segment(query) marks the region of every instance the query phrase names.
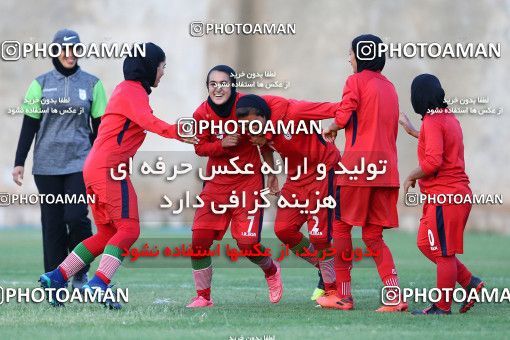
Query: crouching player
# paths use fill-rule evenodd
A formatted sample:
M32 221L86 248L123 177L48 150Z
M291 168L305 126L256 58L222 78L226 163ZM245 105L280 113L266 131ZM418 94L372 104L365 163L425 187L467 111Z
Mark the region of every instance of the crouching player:
M341 162L347 170L353 169L362 175L353 176L348 174L339 174L338 189L340 196L340 219L336 220L333 229L333 236L336 252L335 265L338 293L321 297L317 301L322 307L346 310L354 309L351 287L352 256L342 256L343 253L352 254L352 244L351 231L353 226L360 226L362 230L362 239L369 251L377 255L373 257L381 280L385 286L398 286L398 277L390 249L384 242L382 234L384 229L398 226L397 204L399 189L399 179L396 141L398 130L399 113L398 98L394 86L381 72L385 63L385 54L375 53L376 58L368 58L355 54L365 50L364 45L377 47L377 53L382 39L372 35L362 35L351 41L350 60L354 74L349 76L344 87L341 103L333 124L323 132L326 139L332 140L339 129L345 129L345 147ZM374 164L378 167L385 166L386 170L382 174L370 179L360 162L367 164ZM405 311L408 307L406 303L402 302L389 306L382 305L377 312L390 312Z
M204 129L197 134L201 141L195 147L196 155L208 157L207 168L207 175L212 176L211 170L218 167L234 171L229 159L240 157L235 163L242 169L248 164L252 165L255 174L216 174L205 182L200 197L205 205L196 210L192 228L192 247L195 253L209 249L215 240L221 240L230 224L231 233L241 251L247 252L259 250L264 253L264 248L260 243L263 214L263 209L259 208L253 213L249 213L255 206L255 201L258 197L255 192L260 192L264 187L264 179L261 170L262 165L257 147L251 144L246 136L235 134L226 135L210 129ZM199 127L206 121L218 126L233 120L237 126L235 114L235 103L243 96L236 89L235 71L227 65L218 65L211 69L207 75L206 84L209 96L197 109L193 116ZM197 294L186 307L197 308L214 306L211 296L211 286L213 271L211 256L203 255L192 255L193 277ZM269 256L247 256L248 260L260 267L264 274L269 288L269 298L272 303L278 303L282 296L283 288L280 271L280 265ZM227 209L222 215L215 212L212 205L227 204L234 190L241 202L243 193L246 195L246 205ZM273 175L270 186L278 188L277 179ZM272 154L264 152L263 157L272 159Z
M334 209L326 208L317 209L317 202L322 201L329 195L333 201L336 197L334 189L336 183L335 168L340 160L340 152L333 143L326 142L320 133L282 133L278 134L262 133L258 135L251 134L250 139L255 145L269 147L279 153L282 157L287 159L288 169L287 179L281 191L283 198L291 203L297 201L301 204L307 200L311 203L305 210L295 207L278 208L275 223L275 235L297 255L314 253L318 255L301 257L319 269L326 292L336 291L334 265L334 257L323 252L331 247L331 237ZM339 103L316 103L303 101L291 100L275 96L266 96L246 95L238 99L236 113L240 122L247 121L247 127L250 121L258 120L261 126L265 126L269 121L274 127L278 126L278 122L283 122L286 127L289 122L320 120L334 117ZM306 222L310 239L299 231ZM305 157L308 170L306 174L302 173L298 178L298 168L304 169L305 163ZM323 164L322 174L318 172L318 164ZM319 176L325 177L318 181Z
M437 272L437 288L442 289L442 296L438 302L423 310L414 311L413 314L451 314L452 294L448 297L444 289L449 289L452 293L457 281L468 293L472 290L480 291L485 283L473 275L455 255L463 253L463 233L471 208L471 203L436 205L431 196L446 194L459 195L466 197L472 195L468 177L465 172L464 151L462 130L459 121L448 109L444 99L445 94L438 79L431 74L421 74L414 79L411 88L411 100L414 111L422 116L422 123L420 131L416 131L405 114L401 114L401 123L407 132L418 139L418 156L419 166L410 173L404 184L405 193L418 182L422 193L432 198L424 204L418 232L417 245L421 252L430 260L436 264ZM460 309L461 314L467 312L476 301L466 299Z
M145 129L167 138L179 139L187 143L196 144L197 138L178 138L176 125L171 125L155 117L149 104L149 95L152 87L157 87L164 73L165 55L162 49L153 43L145 43L146 57L131 56L124 59L123 70L125 79L115 89L106 107L97 137L84 165L83 173L87 194L95 196L95 203L91 204L91 208L97 229L97 233L78 244L57 269L40 276L41 285L46 288L65 288L70 278L94 260L98 255L103 254L97 270L93 278L85 285L83 289L106 291L114 274L123 260L121 254L137 240L140 230L136 192L128 176L119 181L113 180L110 174L110 169L117 169L119 164L127 164L130 158L134 156L146 137ZM109 308L120 309L120 304L114 300L106 303ZM55 294L49 297L52 305L60 305Z

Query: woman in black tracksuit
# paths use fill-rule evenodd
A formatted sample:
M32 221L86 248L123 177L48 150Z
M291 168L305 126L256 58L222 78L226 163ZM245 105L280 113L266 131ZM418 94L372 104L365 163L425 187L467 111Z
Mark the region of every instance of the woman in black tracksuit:
M23 106L24 117L16 154L14 168L12 172L13 180L20 186L23 178L25 161L35 136L33 167L32 171L36 185L40 194L59 196L74 195L86 198L82 172L83 164L95 137L106 103L105 91L101 82L98 78L81 70L71 48L68 52L63 44L76 44L80 42L78 33L64 28L56 33L52 42L63 46L61 55L52 59L55 68L33 80L27 92ZM41 202L41 215L45 271L51 271L57 267L77 244L92 235L90 221L86 202L73 204L49 204ZM79 289L87 280L88 266L75 276L72 285Z

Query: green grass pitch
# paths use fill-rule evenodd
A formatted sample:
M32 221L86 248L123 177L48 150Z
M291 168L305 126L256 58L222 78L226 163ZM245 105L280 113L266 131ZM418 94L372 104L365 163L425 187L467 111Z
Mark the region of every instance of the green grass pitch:
M120 311L110 311L97 304L69 304L63 308L54 308L46 304L19 304L13 303L0 305L0 339L104 339L127 339L134 338L157 339L227 339L231 337L261 339L268 335L278 339L329 339L338 338L365 339L406 338L455 339L482 338L501 339L509 337L510 304L477 304L468 314L460 315L456 305L452 316L418 317L405 313L381 315L373 311L380 305L380 289L382 285L373 266L353 269L353 292L357 310L347 312L316 309L309 298L317 280L315 269L283 267L284 295L279 305L272 305L268 302L266 282L258 268L238 268L233 267L215 269L213 281L213 296L216 306L208 309L188 310L184 306L194 294L190 269L155 268L147 269L121 268L114 280L121 288L129 288L129 303ZM0 287L37 287L37 277L42 273L41 235L37 230L5 230L0 232ZM477 275L484 279L489 287L510 287L510 236L467 233L465 239L465 253L460 258ZM435 283L435 267L424 258L416 247L414 234L389 230L384 236L393 252L402 287L433 287ZM173 237L171 233L162 230L141 233L145 236ZM410 309L422 308L426 305L411 304ZM98 265L96 260L93 269Z

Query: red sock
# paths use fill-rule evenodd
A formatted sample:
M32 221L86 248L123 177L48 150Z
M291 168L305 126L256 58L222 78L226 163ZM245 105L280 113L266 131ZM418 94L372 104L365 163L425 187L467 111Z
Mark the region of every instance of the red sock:
M352 296L351 289L351 283L350 281L348 282L338 282L337 287L337 296L341 299Z
M352 267L352 239L351 234L352 226L340 220L335 220L333 226L333 237L334 239L333 244L336 250L334 264L336 279L337 296L341 298L351 297L351 274L350 274Z
M443 256L436 258L437 268L437 287L441 290L447 288L451 288L452 290L455 288L457 275L457 264L455 256ZM449 296L448 303L446 295L442 290L442 295L440 301L436 303L437 307L445 311L450 311L451 303L452 305L453 291Z
M327 291L336 290L336 275L335 264L335 260L334 257L319 261L319 265L320 269L323 280L325 290Z
M58 269L62 275L65 281L67 281L69 279L65 271L60 265L58 268Z
M337 283L344 282L351 282L351 277L350 273L352 266L352 243L351 232L352 226L340 220L335 220L333 227L333 237L334 239L333 244L336 250L334 264Z
M109 285L111 281L108 277L103 274L102 272L96 271L95 275L99 278L107 285Z
M383 228L382 226L368 224L362 228L362 238L367 248L374 253L373 259L377 267L378 272L382 282L386 285L390 284L391 285L398 285L398 279L396 270L390 249L387 246L384 241L382 236Z
M470 282L472 277L472 274L462 262L456 257L457 271L457 276L456 280L462 287L466 288ZM436 258L430 249L430 245L426 244L420 245L419 243L418 248L431 262L436 263Z
M330 282L332 283L324 282L325 291L332 291L337 289L336 282Z
M472 277L472 274L462 262L457 258L456 257L457 271L457 281L462 287L466 288L470 282Z
M274 261L271 266L267 269L263 269L264 274L266 278L272 276L277 273L277 268L275 264L274 265Z
M263 271L266 278L273 275L277 272L277 268L273 260L270 256L247 256L246 258L253 263L260 267ZM251 244L243 244L238 242L238 246L241 251L246 251L246 252L254 250L255 245ZM258 246L261 251L265 251L265 246L258 244Z
M396 275L389 275L383 279L383 284L386 286L394 286L399 287L399 283L398 276Z
M206 300L210 300L211 298L211 289L210 287L205 289L199 290L197 290L197 296L201 296L205 298Z

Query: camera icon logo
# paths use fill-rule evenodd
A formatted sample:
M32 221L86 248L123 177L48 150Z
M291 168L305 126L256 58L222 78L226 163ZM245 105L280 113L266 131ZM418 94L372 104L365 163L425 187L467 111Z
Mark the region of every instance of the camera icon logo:
M399 286L384 286L381 291L381 301L383 305L388 306L396 306L400 304L401 302L401 291Z
M197 124L195 119L193 118L179 118L177 122L177 133L179 137L183 138L187 138L196 136L197 132Z
M9 193L0 193L0 206L9 206L11 203L11 197Z
M407 192L405 195L405 205L409 207L413 207L418 205L419 203L419 194L415 192Z
M201 37L205 34L204 23L199 21L195 21L190 23L190 35L194 37Z
M19 41L9 40L7 40L2 42L1 47L1 56L2 60L7 61L16 61L20 59L21 57L21 45Z
M377 46L375 42L371 41L359 41L356 46L356 52L355 50L356 55L359 60L373 60L376 58L377 54Z

